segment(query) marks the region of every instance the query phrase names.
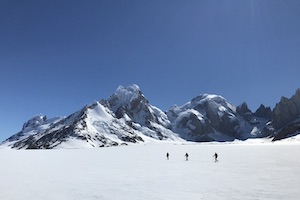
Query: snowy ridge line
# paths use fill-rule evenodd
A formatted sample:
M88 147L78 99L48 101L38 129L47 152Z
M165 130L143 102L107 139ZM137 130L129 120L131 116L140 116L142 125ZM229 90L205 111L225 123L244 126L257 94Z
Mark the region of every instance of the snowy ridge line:
M142 92L137 84L129 86L119 86L114 94L107 99L97 101L66 117L60 117L49 119L45 116L41 114L36 116L24 123L22 130L4 141L0 144L0 148L31 149L74 148L90 148L105 147L143 143L164 141L181 142L223 142L223 144L228 144L241 143L248 144L253 142L268 143L280 141L280 143L291 142L298 142L300 130L300 90L297 90L295 95L289 99L284 98L277 104L273 110L262 105L254 113L249 109L246 103L236 106L231 103L221 96L212 94L203 94L196 97L181 106L174 105L168 110L164 112L157 107L151 105Z

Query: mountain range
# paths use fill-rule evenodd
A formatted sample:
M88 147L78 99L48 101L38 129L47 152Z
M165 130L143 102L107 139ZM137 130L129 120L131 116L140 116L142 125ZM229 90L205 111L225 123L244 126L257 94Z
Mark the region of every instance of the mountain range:
M198 96L181 106L174 105L168 110L164 112L160 109L150 104L138 86L134 84L129 86L119 86L115 92L107 99L103 99L93 103L70 115L65 117L57 117L48 119L46 115L38 115L24 123L22 130L1 143L0 147L6 147L16 149L41 149L64 148L79 148L104 147L163 140L179 141L209 142L214 141L221 142L239 140L246 140L250 138L269 138L275 141L294 136L300 133L300 89L290 98L282 97L279 103L275 105L274 109L261 105L254 113L248 108L247 103L243 103L239 106L235 106L220 95L204 94Z

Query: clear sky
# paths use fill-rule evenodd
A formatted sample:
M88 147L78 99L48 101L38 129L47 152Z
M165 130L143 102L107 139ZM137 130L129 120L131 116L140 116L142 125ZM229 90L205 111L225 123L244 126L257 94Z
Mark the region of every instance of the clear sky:
M236 106L245 101L254 112L262 103L273 108L282 96L291 97L300 86L300 0L168 0L90 0L86 1L82 0L0 0L0 141L20 130L24 122L39 113L45 114L48 118L68 115L97 100L109 97L119 85L138 84L151 104L165 110L175 104L181 105L202 93L220 94Z

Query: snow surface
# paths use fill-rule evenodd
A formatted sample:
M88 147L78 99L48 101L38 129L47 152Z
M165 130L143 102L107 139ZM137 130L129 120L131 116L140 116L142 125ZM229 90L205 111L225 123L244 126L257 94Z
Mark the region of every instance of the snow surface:
M70 150L66 149L46 150L16 150L0 149L1 162L0 169L0 199L19 200L29 199L34 200L51 200L55 199L66 200L74 200L78 199L93 200L99 199L104 200L151 200L155 199L162 200L203 199L226 200L251 200L255 199L264 200L277 200L281 199L290 200L300 199L300 191L296 186L300 184L300 160L295 158L300 157L300 142L292 142L266 143L262 139L260 144L253 144L245 142L241 144L215 143L198 144L192 143L179 143L159 142L136 145L89 149L78 149ZM219 155L219 163L214 163L213 155L216 151ZM185 161L184 154L189 153L189 161ZM165 156L168 151L171 159L167 160Z

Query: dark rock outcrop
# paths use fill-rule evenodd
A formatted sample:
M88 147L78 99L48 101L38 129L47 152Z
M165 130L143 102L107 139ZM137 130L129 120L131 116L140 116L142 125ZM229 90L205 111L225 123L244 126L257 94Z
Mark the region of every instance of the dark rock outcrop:
M273 141L275 141L283 139L294 136L300 134L300 122L296 122L298 123L294 123L287 125L280 130L279 131L275 136L274 135Z
M277 103L272 113L273 123L274 127L277 129L279 129L283 127L287 124L291 122L295 119L299 117L300 113L300 90L299 88L296 92L296 94L294 95L289 99L285 97L282 97L279 103Z
M270 107L265 107L262 103L260 106L253 115L257 117L265 118L267 119L271 119L272 115L272 111Z

